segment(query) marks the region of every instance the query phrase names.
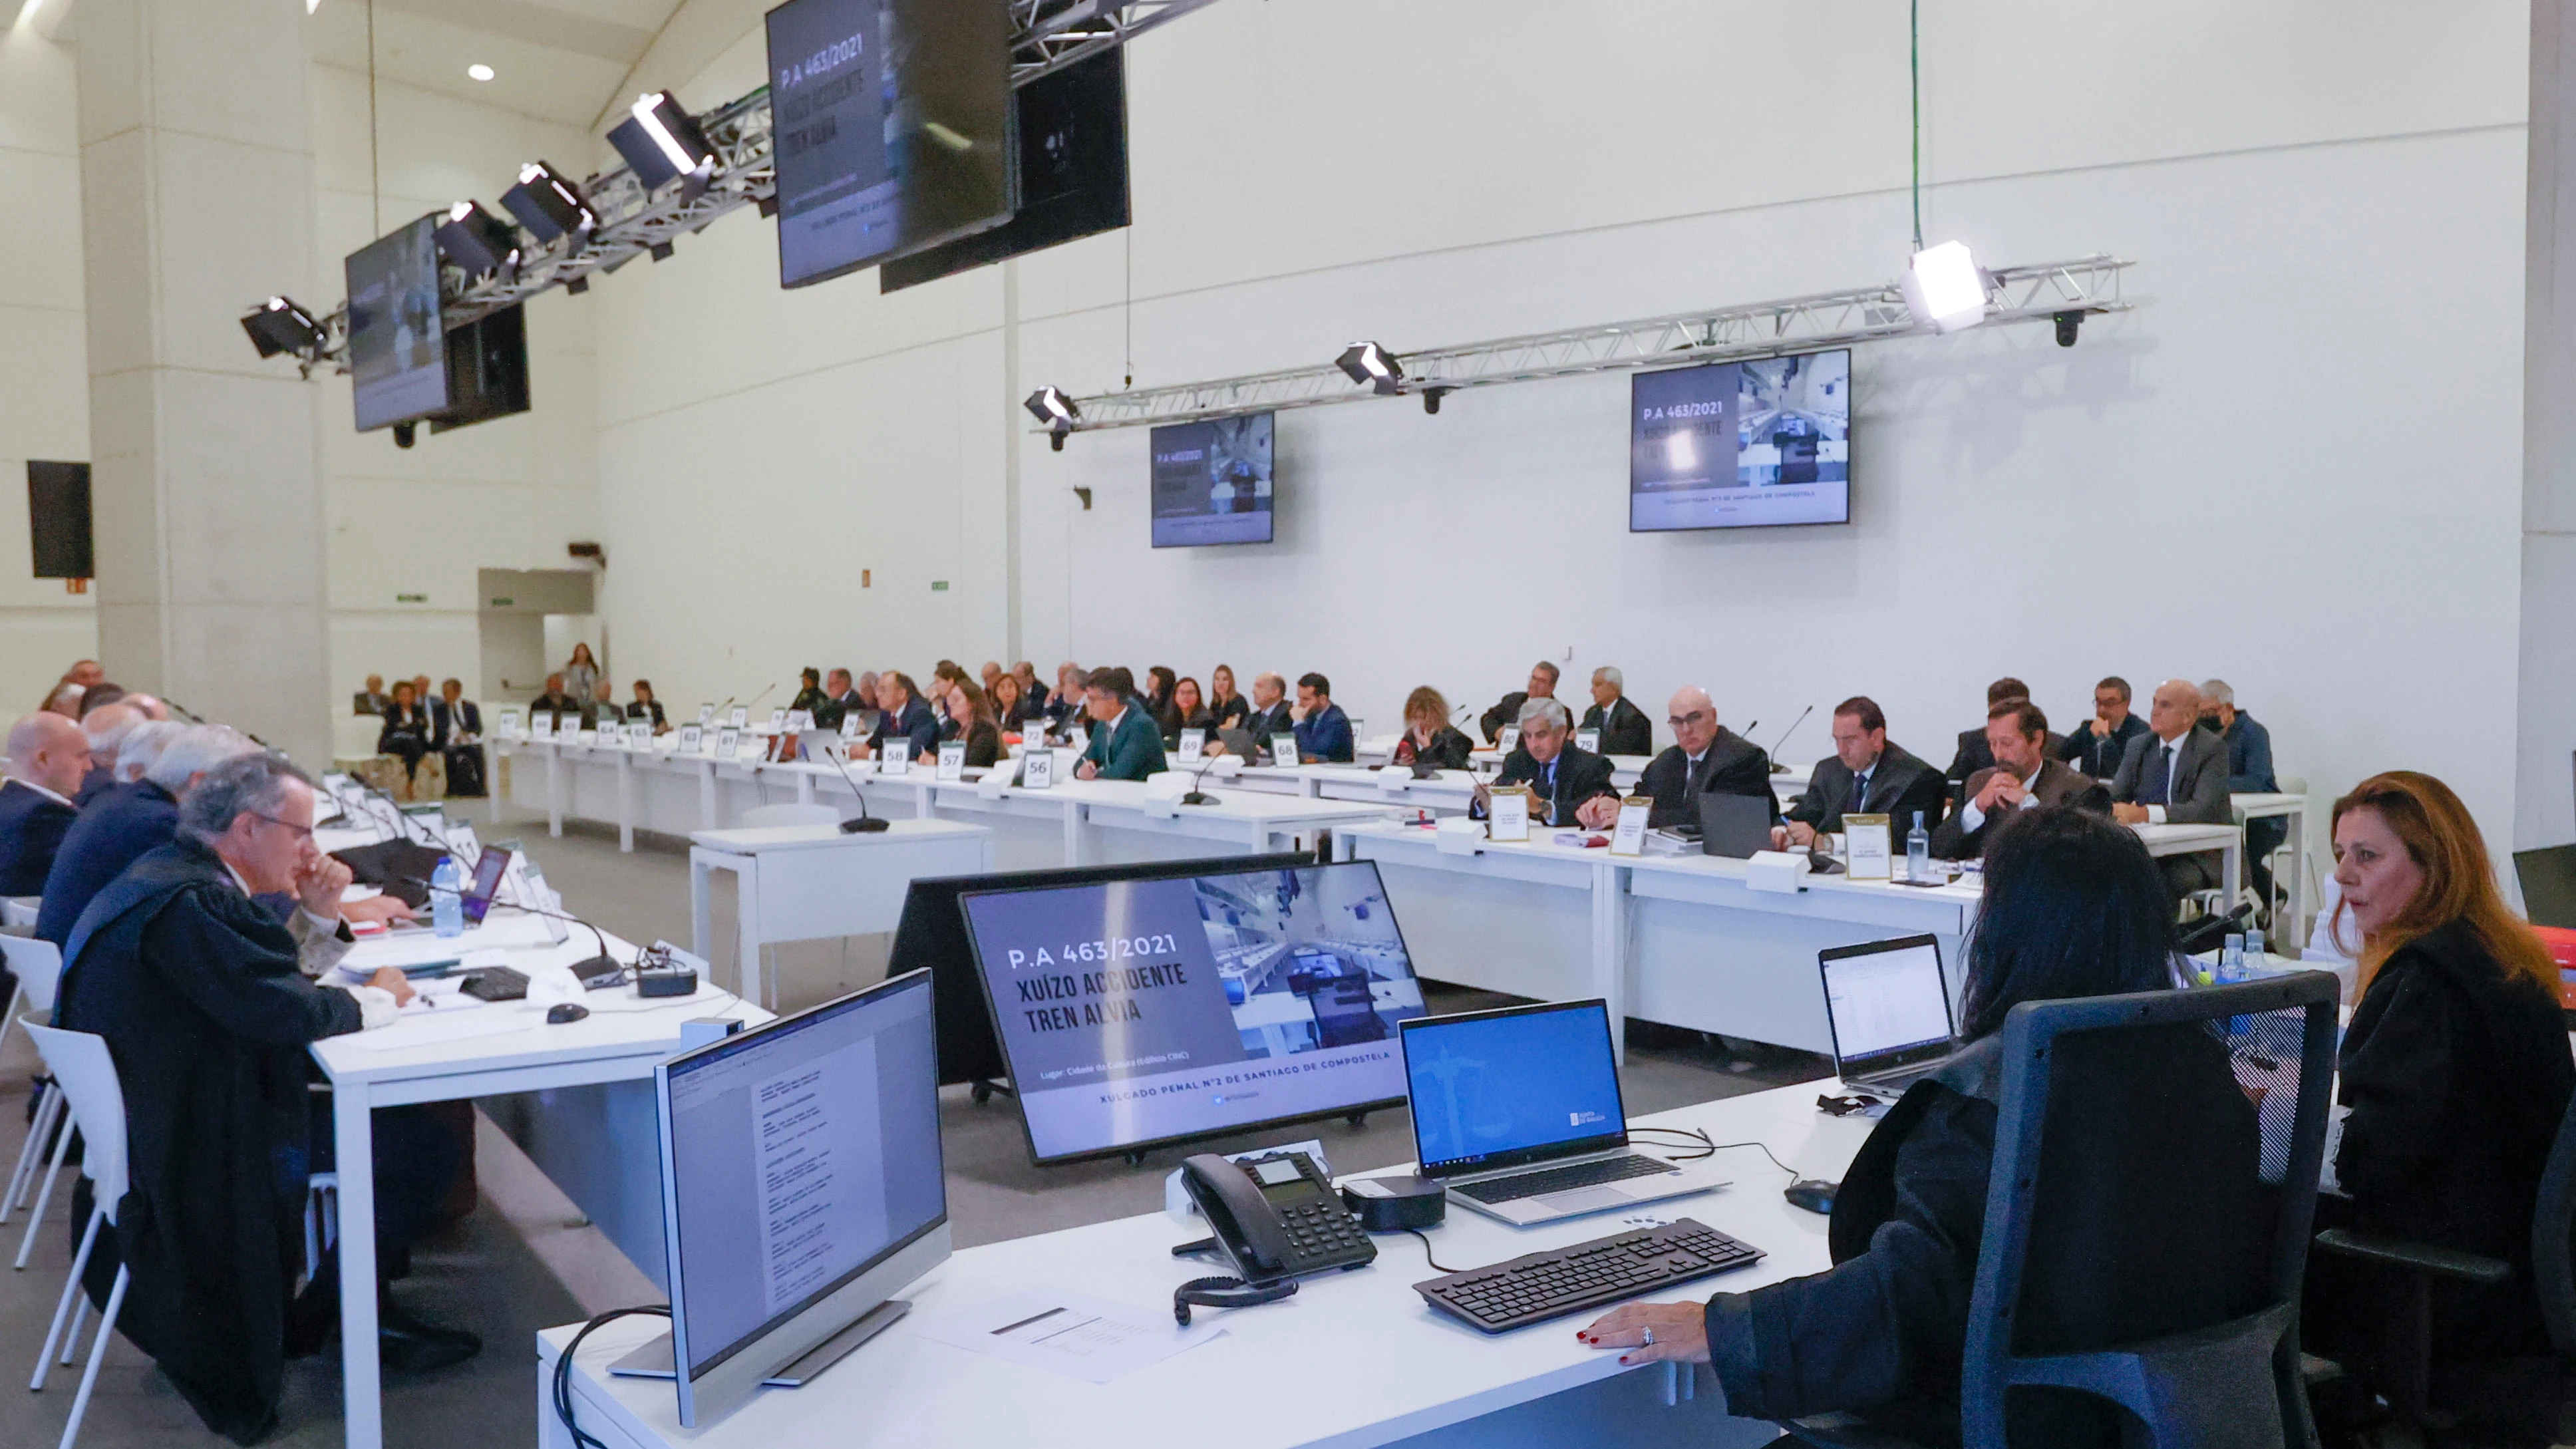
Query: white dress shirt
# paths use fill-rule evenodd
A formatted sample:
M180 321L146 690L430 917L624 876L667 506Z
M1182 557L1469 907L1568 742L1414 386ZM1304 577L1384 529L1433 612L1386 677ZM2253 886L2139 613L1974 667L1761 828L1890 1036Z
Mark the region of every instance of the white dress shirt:
M1959 818L1965 833L1973 834L1985 825L1986 817L1972 797L1963 804ZM2043 760L2041 767L2022 780L2025 792L2016 808L2028 810L2038 805L2034 789L2036 777L2046 767Z

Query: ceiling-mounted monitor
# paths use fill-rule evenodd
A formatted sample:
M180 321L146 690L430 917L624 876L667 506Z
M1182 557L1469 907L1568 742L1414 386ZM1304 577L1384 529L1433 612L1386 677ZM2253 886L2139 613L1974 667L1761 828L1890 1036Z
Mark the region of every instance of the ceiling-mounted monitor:
M1155 548L1271 542L1273 537L1274 453L1274 413L1263 412L1157 427L1151 433L1151 543Z
M447 413L451 405L433 214L409 223L348 256L343 263L348 298L347 343L357 430L366 431Z
M800 287L1002 223L1013 214L1016 151L1011 132L1007 5L949 0L790 0L767 14L781 285Z
M1013 93L1019 154L1019 201L1012 219L1000 226L886 262L879 270L881 292L889 292L1130 224L1123 48L1113 48L1024 85Z
M1847 523L1850 517L1850 351L1839 350L1635 374L1632 380L1630 526L1632 532Z

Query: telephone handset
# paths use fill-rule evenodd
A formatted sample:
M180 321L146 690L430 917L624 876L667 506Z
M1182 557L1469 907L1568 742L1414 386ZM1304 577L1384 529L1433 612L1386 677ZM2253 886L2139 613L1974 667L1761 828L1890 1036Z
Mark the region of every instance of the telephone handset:
M1176 1255L1212 1245L1240 1274L1241 1281L1196 1279L1175 1294L1175 1317L1186 1327L1191 1303L1231 1307L1278 1300L1294 1292L1297 1276L1333 1269L1353 1269L1373 1262L1378 1251L1322 1172L1307 1155L1289 1151L1237 1162L1212 1153L1187 1158L1179 1169L1183 1188L1211 1225L1212 1241L1175 1248Z

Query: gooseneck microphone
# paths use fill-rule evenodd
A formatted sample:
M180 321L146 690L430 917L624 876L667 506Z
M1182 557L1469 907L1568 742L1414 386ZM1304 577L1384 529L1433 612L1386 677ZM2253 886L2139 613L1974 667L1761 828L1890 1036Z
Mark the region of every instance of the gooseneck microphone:
M879 833L890 829L890 821L874 816L870 813L863 791L846 769L845 758L848 746L844 743L837 751L827 745L822 752L833 761L858 803L861 814L858 818L841 821L839 828L842 833Z
M1773 772L1778 773L1786 773L1787 767L1778 763L1777 757L1779 749L1784 745L1786 740L1812 712L1814 707L1812 702L1797 718L1775 743L1770 752L1773 762Z
M1204 806L1219 803L1219 798L1202 792L1199 787L1204 781L1205 776L1215 765L1218 757L1203 755L1201 763L1193 778L1191 790L1180 797L1180 804L1188 806Z
M536 916L578 925L592 932L599 951L593 957L571 964L570 968L585 989L600 989L622 983L628 967L616 960L606 944L604 933L591 922L568 913L548 910L519 901L495 900L494 904ZM431 883L416 877L405 876L399 879L435 893L436 888Z

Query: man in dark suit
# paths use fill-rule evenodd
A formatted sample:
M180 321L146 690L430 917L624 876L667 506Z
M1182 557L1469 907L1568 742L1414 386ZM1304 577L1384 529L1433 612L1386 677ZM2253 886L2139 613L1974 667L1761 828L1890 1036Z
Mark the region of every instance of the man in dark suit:
M40 895L62 842L79 813L71 798L90 762L82 729L60 714L41 711L18 721L9 732L5 783L0 783L0 896Z
M1308 672L1299 680L1299 716L1293 728L1301 763L1348 763L1354 759L1355 743L1347 716L1330 698L1328 677L1318 672Z
M1135 698L1132 673L1122 667L1096 669L1085 679L1085 708L1093 725L1089 743L1075 772L1079 779L1143 780L1168 768L1159 728L1141 700Z
M1266 752L1273 737L1294 732L1295 720L1293 711L1286 700L1286 685L1283 677L1273 671L1256 675L1252 687L1253 710L1243 726L1257 747Z
M530 716L549 713L578 716L584 708L583 702L575 698L566 691L564 674L558 672L547 675L545 691L530 702ZM558 729L575 728L559 721Z
M479 742L484 732L477 702L463 698L461 680L449 677L440 684L440 696L431 703L433 726L432 746L443 751L447 766L448 794L452 796L482 796L488 788L483 773L483 757Z
M1685 686L1668 703L1668 722L1677 742L1657 755L1642 772L1637 791L1653 800L1648 823L1653 827L1698 826L1698 796L1708 793L1756 796L1769 801L1771 819L1778 821L1779 811L1766 751L1721 726L1711 696L1700 686ZM1604 826L1615 819L1614 801L1609 808L1593 807Z
M935 760L940 729L936 715L921 698L910 677L900 671L888 671L878 676L879 721L873 736L859 747L858 758L873 759L891 741L902 741L908 745L907 761Z
M1534 664L1526 690L1507 692L1495 706L1484 712L1479 721L1486 743L1490 745L1497 743L1502 729L1517 723L1522 707L1531 700L1553 698L1553 691L1560 677L1559 667L1545 659Z
M1653 754L1651 724L1645 713L1624 697L1624 677L1618 668L1604 665L1593 672L1590 688L1594 704L1584 715L1577 730L1598 730L1598 752L1605 755L1645 756Z
M381 675L372 674L366 677L364 689L353 696L353 715L380 715L390 700Z
M2114 777L2130 742L2148 730L2147 722L2131 711L2132 687L2123 679L2113 675L2098 682L2094 691L2094 715L2085 728L2072 732L2058 748L2057 755L2088 776L2106 781Z
M1571 743L1570 717L1562 704L1550 697L1527 701L1516 722L1520 730L1516 746L1492 783L1497 786L1525 785L1532 794L1531 820L1536 825L1567 827L1585 823L1584 807L1607 803L1614 817L1617 800L1611 763L1599 754L1582 750Z
M1846 813L1888 815L1894 840L1903 841L1919 812L1928 830L1941 822L1945 779L1936 769L1887 739L1884 712L1868 697L1854 697L1837 706L1831 721L1836 757L1820 763L1807 790L1774 830L1775 845L1813 846L1818 836L1842 832Z
M71 796L74 805L84 807L102 791L117 783L114 766L126 735L147 718L136 706L118 700L85 711L78 725L86 740L89 756L88 767Z
M1998 761L1967 779L1959 810L1932 833L1932 853L1947 860L1980 858L1996 824L2012 811L2047 806L2070 806L2108 814L2110 808L2109 792L2097 781L2082 775L2054 756L2048 747L2049 731L2044 713L2025 698L2010 698L1990 707L1986 732L1989 753Z
M2131 741L2111 785L2114 816L2124 824L2232 824L2234 817L2228 788L2229 760L2224 741L2196 728L2201 700L2197 685L2173 678L2158 685L2152 699L2148 733ZM2221 884L2218 852L2158 856L2158 863L2176 896Z
M815 728L828 731L838 731L850 710L864 708L850 670L845 667L835 667L825 675L825 689L828 698L813 711Z

